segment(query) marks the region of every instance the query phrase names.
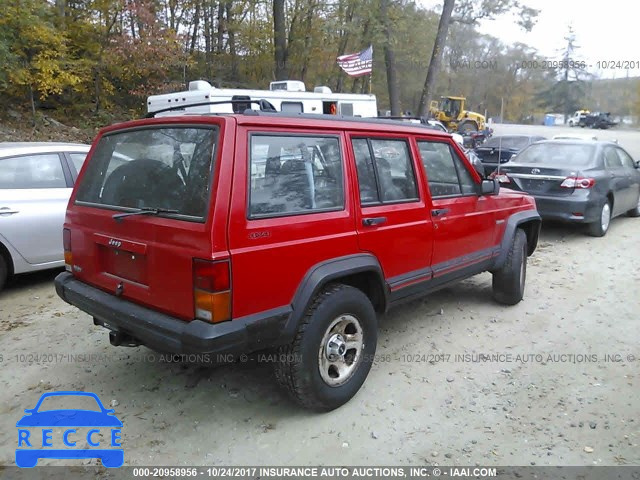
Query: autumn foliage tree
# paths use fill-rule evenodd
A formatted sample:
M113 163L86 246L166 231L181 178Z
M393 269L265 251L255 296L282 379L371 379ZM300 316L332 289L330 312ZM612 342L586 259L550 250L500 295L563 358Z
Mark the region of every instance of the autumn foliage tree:
M24 0L6 5L0 23L2 50L6 56L2 66L2 77L5 88L15 96L27 96L31 105L35 120L35 98L46 99L49 95L60 94L66 89L76 87L82 80L74 71L75 58L69 53L68 40L63 31L56 28L53 22L53 12L48 5L38 0Z

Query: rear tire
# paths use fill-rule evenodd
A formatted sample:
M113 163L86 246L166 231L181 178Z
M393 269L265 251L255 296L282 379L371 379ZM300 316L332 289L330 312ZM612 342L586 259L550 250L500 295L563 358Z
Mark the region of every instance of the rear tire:
M353 287L340 284L333 284L323 289L315 298L301 322L292 343L279 348L275 372L278 383L285 388L295 401L305 407L318 411L329 411L339 407L351 399L358 391L366 379L372 364L377 342L377 317L371 301L363 292Z
M640 217L640 198L639 196L638 203L635 208L632 209L626 212L629 217Z
M611 219L611 203L608 199L603 205L601 209L599 219L592 223L588 225L588 235L595 237L603 237L608 231Z
M525 232L521 229L517 229L505 263L501 268L493 273L492 285L493 289L493 297L498 302L507 305L514 305L520 302L524 295L526 276L527 252L527 238Z
M5 257L0 252L0 290L1 292L6 282L8 275L8 267L7 262Z

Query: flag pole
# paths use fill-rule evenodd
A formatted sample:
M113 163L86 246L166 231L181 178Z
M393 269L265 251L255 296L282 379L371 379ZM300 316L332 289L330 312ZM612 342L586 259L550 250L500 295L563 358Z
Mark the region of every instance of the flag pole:
M372 92L372 71L369 75L369 79L368 92L370 95Z

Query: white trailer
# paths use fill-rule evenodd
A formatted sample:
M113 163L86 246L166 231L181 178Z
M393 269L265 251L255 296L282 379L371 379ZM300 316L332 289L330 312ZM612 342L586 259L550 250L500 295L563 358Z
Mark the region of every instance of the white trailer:
M217 88L202 80L189 82L189 90L173 93L149 96L147 100L147 108L149 114L171 107L172 111L160 112L156 116L181 114L181 112L196 113L227 113L240 112L247 108L257 108L256 104L226 104L191 106L197 104L211 102L235 100L266 100L278 111L311 114L334 114L364 117L374 117L378 116L376 96L371 94L359 94L333 93L327 86L315 87L313 92L306 92L304 82L289 80L285 81L271 82L269 90L235 89Z

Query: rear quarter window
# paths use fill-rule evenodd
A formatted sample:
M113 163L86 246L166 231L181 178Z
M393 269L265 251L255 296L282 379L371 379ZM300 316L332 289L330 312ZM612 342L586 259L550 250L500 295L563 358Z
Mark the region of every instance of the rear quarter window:
M76 202L118 210L149 208L161 208L175 211L176 218L201 221L205 218L210 194L213 163L219 131L214 127L171 127L144 128L113 133L103 136L90 160L78 189Z

